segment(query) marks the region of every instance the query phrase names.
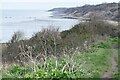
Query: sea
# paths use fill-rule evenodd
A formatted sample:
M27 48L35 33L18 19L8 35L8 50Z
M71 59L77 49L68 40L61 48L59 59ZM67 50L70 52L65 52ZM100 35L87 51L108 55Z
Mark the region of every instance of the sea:
M5 43L9 41L12 37L15 32L20 31L24 33L24 36L25 38L29 38L33 36L33 34L34 34L40 31L44 28L49 28L47 27L53 26L55 28L59 28L60 31L62 31L70 29L74 25L78 23L78 20L76 19L68 19L56 17L57 18L53 17L50 16L53 16L52 12L48 12L47 10L33 10L35 9L31 10L19 9L20 10L15 9L11 10L13 9L9 9L7 10L1 10L0 15L1 13L0 20L0 43Z

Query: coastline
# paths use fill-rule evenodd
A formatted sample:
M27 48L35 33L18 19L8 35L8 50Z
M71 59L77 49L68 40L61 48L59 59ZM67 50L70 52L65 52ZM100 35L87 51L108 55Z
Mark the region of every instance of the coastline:
M49 16L55 18L68 19L78 19L82 22L86 21L87 18L80 16L76 17L78 16L70 15L68 15L64 13L60 14L62 13L58 14L54 14L51 16ZM118 21L110 20L103 20L110 24L117 26L118 26ZM53 11L53 13L54 13L54 12Z

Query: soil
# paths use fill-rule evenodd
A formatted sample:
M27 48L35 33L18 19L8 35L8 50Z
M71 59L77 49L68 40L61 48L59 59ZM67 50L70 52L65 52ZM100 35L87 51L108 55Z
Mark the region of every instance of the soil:
M115 53L113 53L113 55L111 59L111 70L109 70L103 74L102 78L112 78L112 73L114 72L117 67L117 62L115 60Z

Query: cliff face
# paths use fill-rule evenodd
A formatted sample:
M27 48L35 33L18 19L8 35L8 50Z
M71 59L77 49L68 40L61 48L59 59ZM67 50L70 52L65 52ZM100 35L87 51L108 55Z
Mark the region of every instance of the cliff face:
M82 16L83 17L87 17L87 15L89 15L91 13L96 13L102 16L106 19L114 20L118 20L118 3L102 3L104 4L92 5L86 5L79 7L65 8L55 8L51 10L48 11L54 11L62 13L69 15L73 15L78 17Z

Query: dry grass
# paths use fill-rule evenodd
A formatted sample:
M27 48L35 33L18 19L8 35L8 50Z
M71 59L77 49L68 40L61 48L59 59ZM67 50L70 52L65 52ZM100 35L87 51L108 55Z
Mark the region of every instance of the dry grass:
M118 26L119 25L117 21L115 21L107 20L107 22L115 26Z

